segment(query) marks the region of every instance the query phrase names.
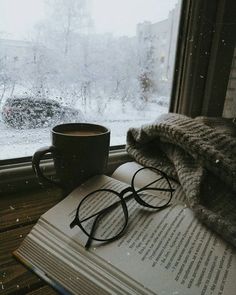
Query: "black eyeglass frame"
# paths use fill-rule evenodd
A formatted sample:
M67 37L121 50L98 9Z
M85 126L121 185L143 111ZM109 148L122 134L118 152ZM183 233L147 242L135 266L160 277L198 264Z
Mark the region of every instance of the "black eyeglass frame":
M128 221L128 209L126 203L126 201L134 197L135 200L142 206L149 208L158 210L159 209L163 209L169 206L173 196L173 192L175 191L172 187L167 175L162 171L156 168L152 167L142 167L135 172L132 178L130 186L124 189L120 192L110 189L100 189L93 191L85 196L80 202L77 208L74 220L70 224L70 228L73 228L76 224L88 237L85 247L87 250L91 246L92 240L103 242L111 242L115 240L120 238L123 234L127 227ZM114 237L103 239L98 238L94 237L95 230L100 217L107 213L119 204L121 204L123 211L125 219L124 225L120 232L117 233ZM98 192L106 192L115 194L120 200L117 201L111 205L80 221L79 215L79 211L84 201L89 197ZM170 192L170 196L165 204L160 206L154 206L147 203L137 194L143 191L148 191L146 190L159 191L165 191ZM156 172L162 176L160 178L137 190L136 190L134 186L135 178L138 173L145 169L149 169ZM148 187L154 183L164 178L167 182L169 186L169 189L159 188L150 188ZM82 222L86 221L95 216L96 216L91 229L90 233L87 232L82 225ZM128 195L129 196L124 197L128 192L132 193Z

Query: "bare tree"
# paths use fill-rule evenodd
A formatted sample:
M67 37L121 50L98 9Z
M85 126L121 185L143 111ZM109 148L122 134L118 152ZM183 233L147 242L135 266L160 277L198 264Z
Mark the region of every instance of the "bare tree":
M73 45L73 37L79 34L83 34L91 28L92 24L91 18L89 16L86 0L51 0L47 2L48 4L48 11L50 18L50 20L47 25L48 29L51 30L51 35L52 33L57 44L60 43L63 52L65 56L68 56L70 49Z

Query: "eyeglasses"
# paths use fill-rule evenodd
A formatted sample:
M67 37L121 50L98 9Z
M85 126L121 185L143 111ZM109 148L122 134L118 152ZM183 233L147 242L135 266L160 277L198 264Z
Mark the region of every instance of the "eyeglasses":
M127 202L132 200L137 202L140 205L148 209L159 210L168 207L172 198L174 190L171 185L170 181L165 173L158 169L151 167L142 167L134 173L131 181L131 185L127 187L119 192L120 184L118 181L117 185L112 184L112 189L108 188L102 188L91 192L82 199L77 208L74 220L70 223L70 228L72 228L76 225L89 237L84 248L89 249L93 240L103 242L111 242L121 237L124 233L127 227L129 217L128 213ZM150 182L145 181L145 185L137 189L136 185L138 180L142 179L143 175L142 173L148 170L151 171L151 177ZM135 207L135 202L129 205L129 209Z

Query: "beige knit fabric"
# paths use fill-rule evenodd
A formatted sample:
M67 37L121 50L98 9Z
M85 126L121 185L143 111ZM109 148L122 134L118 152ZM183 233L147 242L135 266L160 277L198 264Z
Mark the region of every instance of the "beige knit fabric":
M236 247L236 125L231 120L216 118L199 117L194 119L182 115L169 113L161 116L152 124L142 126L141 128L130 128L127 134L127 152L139 163L145 166L153 166L163 170L170 176L179 181L185 194L187 204L191 207L201 221L210 227L228 241Z

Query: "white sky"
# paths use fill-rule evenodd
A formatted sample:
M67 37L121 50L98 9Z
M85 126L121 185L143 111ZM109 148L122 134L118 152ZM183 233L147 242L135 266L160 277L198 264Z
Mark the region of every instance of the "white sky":
M159 21L167 18L169 10L173 9L178 0L89 0L92 1L91 6L92 10L91 12L95 27L97 33L113 32L114 35L135 35L136 24L145 20L153 22ZM27 38L28 33L39 20L43 19L44 15L44 0L0 0L0 38L19 39Z

